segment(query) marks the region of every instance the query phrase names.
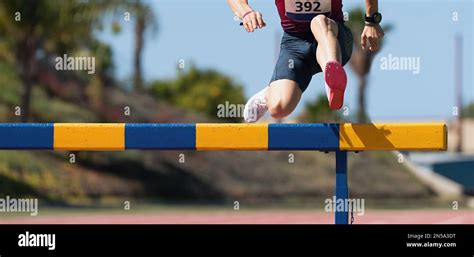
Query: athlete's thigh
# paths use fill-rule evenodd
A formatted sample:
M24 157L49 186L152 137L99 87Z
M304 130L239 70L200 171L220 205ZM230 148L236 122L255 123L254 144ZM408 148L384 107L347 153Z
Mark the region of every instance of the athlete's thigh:
M286 80L286 82L278 82L277 84L294 85L296 84L302 94L307 88L313 75L312 71L313 65L311 61L314 57L313 46L312 42L314 41L310 33L303 35L293 35L285 32L282 39L280 53L270 82L272 85L274 81L282 80ZM287 81L292 81L291 83Z

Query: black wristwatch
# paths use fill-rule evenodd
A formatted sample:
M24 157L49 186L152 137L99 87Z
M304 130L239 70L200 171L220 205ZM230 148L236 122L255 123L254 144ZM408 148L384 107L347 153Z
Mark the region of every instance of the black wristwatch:
M375 13L371 16L365 16L365 22L376 24L380 24L382 20L382 16L381 13L375 12L377 13Z

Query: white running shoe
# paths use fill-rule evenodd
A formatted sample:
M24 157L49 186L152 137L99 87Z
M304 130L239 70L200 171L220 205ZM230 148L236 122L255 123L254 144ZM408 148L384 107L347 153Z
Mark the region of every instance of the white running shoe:
M268 88L268 86L250 98L246 104L244 110L244 121L248 123L253 123L257 122L260 118L264 116L268 109L267 105L266 96L266 91Z

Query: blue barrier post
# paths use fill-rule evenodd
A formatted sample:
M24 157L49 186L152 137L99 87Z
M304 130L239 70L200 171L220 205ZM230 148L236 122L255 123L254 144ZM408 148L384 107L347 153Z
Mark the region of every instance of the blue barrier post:
M335 215L335 224L348 224L349 211L345 208L346 206L346 202L348 198L347 165L347 151L336 151L336 186L335 190L336 192ZM338 205L341 201L343 202L344 210L340 211L337 210Z

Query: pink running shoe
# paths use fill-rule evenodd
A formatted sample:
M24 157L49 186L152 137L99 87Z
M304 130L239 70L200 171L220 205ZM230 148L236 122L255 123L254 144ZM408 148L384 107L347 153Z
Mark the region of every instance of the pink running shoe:
M339 110L343 105L344 99L344 95L347 83L347 77L346 73L341 64L335 61L331 61L326 64L325 73L325 79L328 95L329 106L331 110Z

